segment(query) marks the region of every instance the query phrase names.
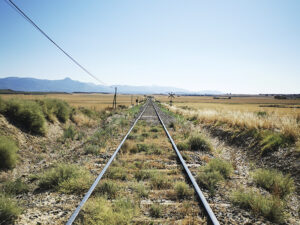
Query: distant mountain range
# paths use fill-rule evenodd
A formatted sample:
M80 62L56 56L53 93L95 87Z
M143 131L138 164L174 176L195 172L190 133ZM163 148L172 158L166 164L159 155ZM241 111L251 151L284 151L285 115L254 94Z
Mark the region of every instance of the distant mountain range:
M10 89L15 91L36 92L66 92L70 93L75 92L87 92L110 93L114 93L114 87L118 87L118 93L127 94L166 94L170 92L175 92L176 94L180 94L203 95L205 94L210 95L215 95L222 94L221 92L208 90L196 92L191 91L179 88L172 87L154 86L141 86L119 85L108 86L102 85L98 85L91 83L86 83L78 81L73 80L69 78L66 78L62 80L50 80L31 78L9 77L5 78L0 78L0 89Z

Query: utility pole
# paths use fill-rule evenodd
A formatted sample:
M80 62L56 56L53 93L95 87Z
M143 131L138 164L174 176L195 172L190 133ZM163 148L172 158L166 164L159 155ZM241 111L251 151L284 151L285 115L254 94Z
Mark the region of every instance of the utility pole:
M117 108L117 104L116 100L117 96L117 87L115 87L115 92L113 102L113 109L116 109Z
M131 106L133 106L133 95L131 95Z

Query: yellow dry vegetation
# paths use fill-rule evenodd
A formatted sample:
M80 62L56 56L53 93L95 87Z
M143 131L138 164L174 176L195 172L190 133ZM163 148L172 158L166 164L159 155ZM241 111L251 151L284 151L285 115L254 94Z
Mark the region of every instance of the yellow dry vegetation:
M79 93L81 94L49 94L41 95L7 94L1 94L0 97L4 99L14 98L23 99L33 99L54 98L64 100L70 104L71 106L78 107L83 107L99 111L112 106L113 98L113 94L85 94ZM143 95L118 95L117 98L117 104L119 105L123 105L127 106L131 105L131 97L134 104L137 97L139 100L143 99Z
M213 124L218 123L223 123L232 127L250 128L259 129L266 129L280 132L286 135L290 135L299 140L300 136L300 99L275 99L272 97L232 97L232 99L213 99L213 97L203 96L179 96L173 102L173 106L168 106L171 111L182 114L189 117L196 117L200 122ZM156 96L156 98L162 102L167 102L170 100L165 96Z

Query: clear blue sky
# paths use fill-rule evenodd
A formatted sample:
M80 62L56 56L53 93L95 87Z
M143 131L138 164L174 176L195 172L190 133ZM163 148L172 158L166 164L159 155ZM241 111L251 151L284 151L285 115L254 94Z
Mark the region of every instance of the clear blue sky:
M300 0L228 0L213 1L141 0L105 0L14 0L30 17L70 54L100 79L109 84L152 85L174 86L194 90L216 90L235 93L300 93ZM4 0L0 0L0 77L15 76L48 79L62 79L67 76L76 80L96 82L90 78L59 51L31 25L12 9Z

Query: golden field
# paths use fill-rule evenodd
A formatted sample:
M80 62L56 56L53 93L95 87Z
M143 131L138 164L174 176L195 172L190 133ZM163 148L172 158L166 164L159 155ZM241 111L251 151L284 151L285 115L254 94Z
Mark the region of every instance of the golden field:
M292 136L299 140L300 138L300 99L292 100L279 100L272 97L234 97L231 99L213 99L213 97L201 97L181 96L174 99L172 107L168 106L171 111L190 117L194 117L204 123L222 123L232 127L236 127L253 129L266 129L282 133L285 135ZM166 96L156 96L156 99L166 104L169 100ZM272 107L266 107L268 106L274 106Z
M0 97L6 100L7 99L13 98L24 99L28 99L32 100L33 99L54 98L64 100L70 104L71 106L78 107L83 107L96 110L99 111L104 109L107 107L112 107L113 98L114 94L56 94L34 95L12 94L1 94ZM124 105L128 106L131 105L131 96L132 96L132 101L135 105L135 103L136 98L139 98L139 100L143 99L143 95L119 95L117 97L117 104L120 105Z

